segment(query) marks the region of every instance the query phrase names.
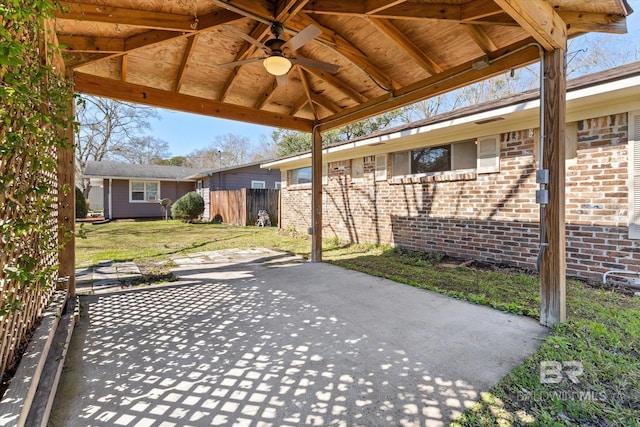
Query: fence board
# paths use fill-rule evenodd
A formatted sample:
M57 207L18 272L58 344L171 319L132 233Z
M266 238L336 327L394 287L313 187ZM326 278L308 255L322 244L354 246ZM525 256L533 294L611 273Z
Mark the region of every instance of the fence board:
M279 203L280 191L275 189L245 189L236 190L217 190L211 191L210 198L210 220L218 219L224 223L242 226L250 225L254 225L258 218L258 211L264 209L268 211L272 225L277 225L279 216Z

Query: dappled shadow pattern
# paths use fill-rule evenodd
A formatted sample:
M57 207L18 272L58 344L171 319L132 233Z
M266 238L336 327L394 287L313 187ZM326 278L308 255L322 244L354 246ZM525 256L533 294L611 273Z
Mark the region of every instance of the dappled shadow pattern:
M179 426L217 425L260 426L334 425L343 426L372 425L443 425L479 397L470 385L460 379L435 377L426 368L422 361L397 346L371 339L361 325L351 324L282 290L275 289L250 277L223 282L205 283L84 298L83 321L74 335L75 346L82 346L81 360L66 368L65 375L82 379L72 385L74 400L68 404L57 399L53 418L62 425Z

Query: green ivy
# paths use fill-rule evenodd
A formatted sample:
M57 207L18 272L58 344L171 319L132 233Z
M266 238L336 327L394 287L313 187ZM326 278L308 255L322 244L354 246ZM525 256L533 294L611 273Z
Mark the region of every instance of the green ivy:
M68 145L65 129L73 125L71 110L73 95L70 84L59 71L52 68L53 56L59 54L57 48L50 43L44 46L45 20L53 18L56 5L49 1L4 0L0 5L0 18L3 24L0 28L0 97L3 101L0 107L0 255L2 262L0 273L0 316L20 310L24 303L8 292L9 289L21 289L19 295L51 289L56 282L58 273L57 254L59 248L57 214L58 181L57 150ZM45 60L43 50L50 56Z

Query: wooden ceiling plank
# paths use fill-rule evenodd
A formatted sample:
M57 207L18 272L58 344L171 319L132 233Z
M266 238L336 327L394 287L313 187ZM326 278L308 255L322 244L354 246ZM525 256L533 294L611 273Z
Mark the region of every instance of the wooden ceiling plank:
M272 80L271 84L267 90L267 91L262 94L259 98L254 108L258 110L260 110L267 104L274 94L278 86L275 76Z
M152 29L160 29L173 31L188 32L194 31L198 28L193 15L181 15L124 8L74 2L58 1L58 6L55 10L55 17L58 19L67 19L88 22L90 21L95 22L110 23Z
M494 51L498 49L497 47L484 30L481 26L473 24L463 24L463 27L472 38L475 42L485 53L489 53Z
M124 39L119 38L101 37L95 37L72 35L64 35L60 34L58 38L60 44L64 45L63 50L70 52L101 53L117 53L125 50Z
M152 46L176 38L186 37L194 35L218 26L222 24L232 22L243 17L227 10L221 10L202 16L199 20L199 30L192 32L183 32L179 33L171 31L161 30L152 30L129 37L124 42L124 52L115 53L110 55L97 57L79 64L73 65L75 67L99 60L117 57L126 53L129 53L135 50Z
M562 18L569 28L570 33L597 32L602 32L618 34L627 34L627 27L626 18L621 15L599 13L588 13L568 12L558 11L558 15Z
M546 50L561 49L566 50L567 46L567 27L565 23L549 3L543 0L493 0L498 5L532 36Z
M311 97L312 92L309 81L306 76L302 67L296 67L304 90L304 92L313 115L316 120L319 118L318 113L312 101L312 95Z
M184 79L185 73L188 67L189 61L192 55L198 39L199 33L187 38L188 41L180 64L174 88L174 92L180 92Z
M224 102L229 94L229 92L240 70L240 67L234 67L230 75L225 82L218 98L218 102Z
M289 116L294 116L308 103L308 99L304 94L292 107L289 112Z
M289 21L288 25L293 26L298 32L309 24L313 24L322 30L322 34L315 39L319 42L333 49L336 53L340 54L359 68L379 85L389 89L396 89L402 86L386 74L370 61L365 54L358 49L343 37L331 29L324 26L306 14L302 12Z
M319 78L323 80L343 93L353 100L359 103L363 103L369 101L366 97L352 88L348 85L329 73L319 70L311 68L302 67L309 73L314 75Z
M384 34L392 40L403 50L410 56L426 71L431 75L437 74L443 71L443 68L424 53L424 50L420 48L412 41L392 23L389 20L381 18L371 18L370 22Z
M471 61L449 69L438 75L427 78L398 90L392 95L385 95L378 97L354 107L344 109L337 114L324 118L320 121L321 131L325 131L374 116L422 100L445 93L450 91L494 76L516 67L517 68L535 62L539 60L539 49L535 46L526 46L531 43L531 37L527 39L493 53L489 55L492 62L488 67L477 70L473 68Z
M213 3L226 9L250 18L257 20L256 18L260 18L264 23L273 21L275 16L273 4L268 0L212 0Z
M366 9L368 14L374 14L380 12L384 10L402 3L406 2L406 0L396 0L392 1L384 0L366 0Z
M474 21L481 19L503 14L504 10L493 1L481 0L477 0L464 4L461 8L461 22Z
M258 110L252 108L230 104L225 104L208 99L163 90L77 72L74 75L75 90L81 93L112 98L134 103L220 118L289 129L310 132L313 126L314 122L310 120L292 117L282 114Z

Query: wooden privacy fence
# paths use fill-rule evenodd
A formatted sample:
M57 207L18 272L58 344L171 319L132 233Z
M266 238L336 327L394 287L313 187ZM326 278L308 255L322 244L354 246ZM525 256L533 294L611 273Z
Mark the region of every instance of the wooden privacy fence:
M258 218L258 210L267 210L271 221L272 225L278 225L279 213L280 190L272 189L245 189L236 190L217 190L211 191L210 198L210 220L217 220L224 223L242 226L251 225L255 225Z

